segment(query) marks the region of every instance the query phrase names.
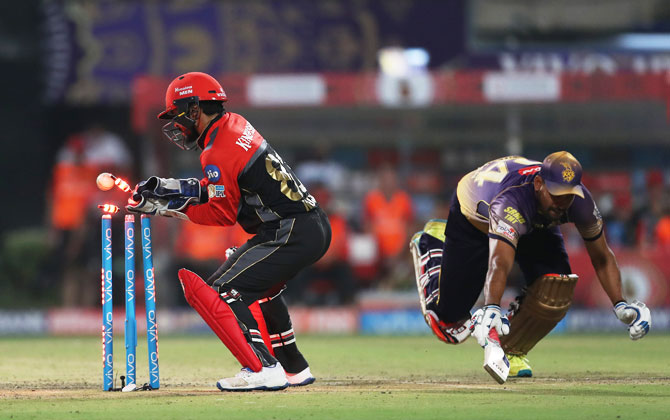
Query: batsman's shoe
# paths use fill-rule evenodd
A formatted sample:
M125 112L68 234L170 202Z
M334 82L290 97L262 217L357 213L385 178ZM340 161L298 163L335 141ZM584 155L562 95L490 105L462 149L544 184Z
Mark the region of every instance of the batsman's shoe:
M484 347L485 354L483 367L499 384L503 384L506 381L510 371L510 364L501 346L498 334L494 328L491 328Z
M289 386L286 375L283 368L279 362L274 365L269 367L263 367L261 371L257 372L245 367L234 377L221 379L217 383L217 387L222 391L253 391L257 390L270 391L282 390Z
M509 377L532 377L532 369L526 356L524 355L507 355L510 365Z
M288 380L289 386L293 387L298 386L303 386L311 384L317 379L312 375L309 366L300 372L295 374L291 374L287 373L286 375Z

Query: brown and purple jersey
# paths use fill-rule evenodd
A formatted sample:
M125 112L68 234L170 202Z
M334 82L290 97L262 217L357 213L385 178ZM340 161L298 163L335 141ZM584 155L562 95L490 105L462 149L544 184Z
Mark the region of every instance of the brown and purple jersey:
M545 229L566 223L574 223L584 240L595 240L602 234L603 226L602 218L590 193L582 184L584 199L576 195L573 203L559 221L552 221L541 215L538 210L533 183L534 179L540 171L543 163L516 156L509 156L489 162L464 176L459 182L457 189L457 195L463 215L477 227L488 232L489 237L504 240L516 248L520 237L536 229Z

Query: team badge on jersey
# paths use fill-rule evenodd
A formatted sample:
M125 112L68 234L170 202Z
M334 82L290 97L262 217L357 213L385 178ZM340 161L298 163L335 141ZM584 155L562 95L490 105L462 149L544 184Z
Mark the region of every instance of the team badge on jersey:
M219 168L215 165L209 164L211 165L206 165L203 171L205 176L209 179L210 183L218 182L221 176L221 172Z
M561 162L561 163L564 168L562 172L562 176L564 181L566 182L570 182L574 179L575 175L575 173L569 163L565 162Z
M223 185L219 185L209 184L207 188L208 190L208 196L210 199L213 198L221 198L226 197L225 192L225 186Z

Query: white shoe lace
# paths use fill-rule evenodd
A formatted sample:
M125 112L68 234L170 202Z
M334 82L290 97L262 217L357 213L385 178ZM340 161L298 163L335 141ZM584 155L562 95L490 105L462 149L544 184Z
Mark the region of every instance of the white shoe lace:
M254 372L250 369L246 367L244 368L242 368L241 371L236 374L235 377L238 378L244 379L249 377L256 372Z
M278 362L277 364L271 367L264 367L260 372L255 372L247 367L241 369L234 377L221 380L220 385L227 389L249 389L256 386L267 386L273 388L288 385L284 370Z

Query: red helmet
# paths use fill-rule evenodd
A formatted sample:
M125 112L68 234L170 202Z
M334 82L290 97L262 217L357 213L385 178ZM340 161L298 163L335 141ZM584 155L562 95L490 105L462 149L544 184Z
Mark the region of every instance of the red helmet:
M187 103L203 101L227 101L227 96L219 82L211 76L205 73L199 72L189 72L174 79L170 84L167 89L165 97L166 109L158 115L158 119L171 119L178 109L180 103L188 104Z
M166 93L166 109L158 115L158 119L168 119L172 120L163 127L164 134L179 147L185 150L190 150L196 147L199 137L196 131L196 121L191 117L189 112L192 104L198 105L201 101L216 101L225 102L227 97L221 85L210 75L199 72L191 72L182 75L173 80L168 87Z

